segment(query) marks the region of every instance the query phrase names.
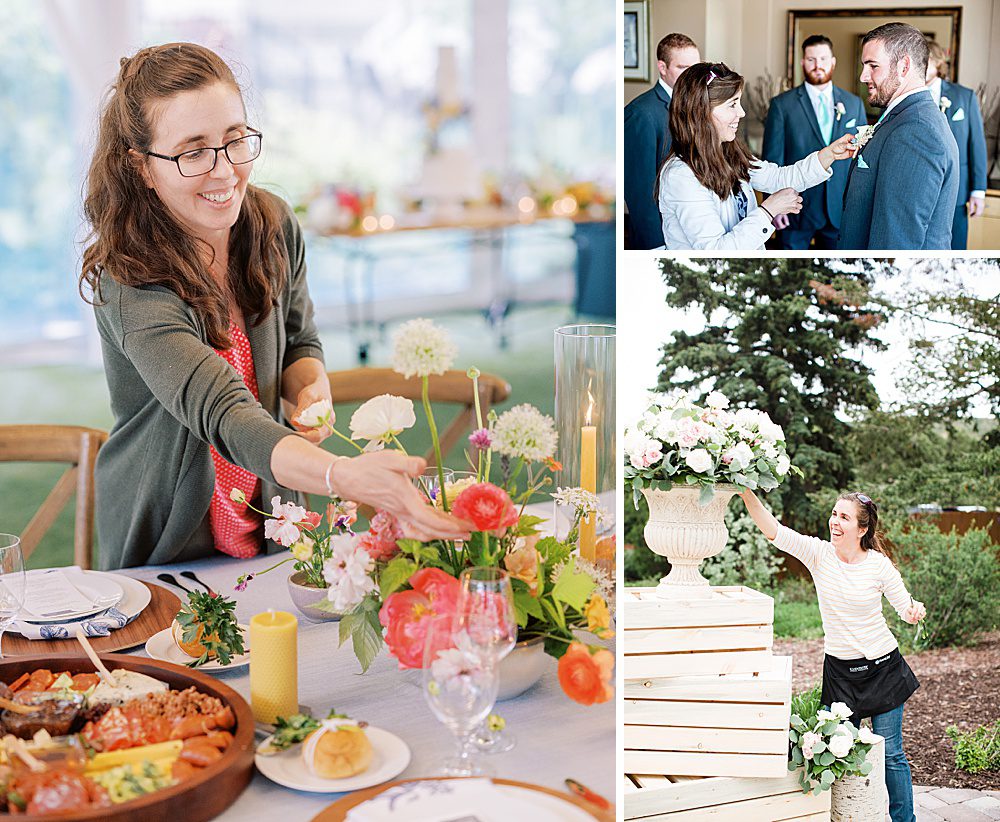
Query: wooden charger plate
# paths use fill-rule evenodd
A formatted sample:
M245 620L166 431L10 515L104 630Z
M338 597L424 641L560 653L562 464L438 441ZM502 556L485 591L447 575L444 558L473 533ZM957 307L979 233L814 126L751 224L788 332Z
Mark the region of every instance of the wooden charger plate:
M56 819L60 822L96 822L106 820L141 820L145 822L205 822L220 814L232 804L251 780L254 766L254 719L249 705L236 691L212 677L192 669L166 662L118 654L102 654L101 659L110 670L125 668L165 681L173 690L182 690L193 685L201 692L216 697L231 707L236 719L233 741L220 760L203 769L201 773L178 784L121 804L73 814L45 815L19 815L10 817L25 822L45 822ZM22 674L44 667L54 672L89 673L95 669L87 656L79 652L75 654L48 654L0 660L0 681L10 684Z
M344 822L348 811L387 790L398 785L413 782L465 778L463 777L428 777L394 781L348 794L322 811L312 819L312 822ZM491 778L494 784L513 786L550 795L575 805L601 822L614 822L615 818L613 811L604 811L580 798L568 793L529 783L499 778Z
M152 636L170 626L181 607L181 601L176 595L161 586L143 582L152 594L151 601L133 621L122 628L112 631L107 637L88 637L93 648L99 653L110 653L143 645ZM33 655L41 653L79 653L80 647L75 639L53 640L30 640L14 633L5 633L2 642L3 655Z

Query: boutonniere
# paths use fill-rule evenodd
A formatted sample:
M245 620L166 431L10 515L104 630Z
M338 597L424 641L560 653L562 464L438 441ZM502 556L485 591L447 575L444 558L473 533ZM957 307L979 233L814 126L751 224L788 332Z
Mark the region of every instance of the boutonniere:
M856 147L857 152L863 149L874 133L876 126L867 125L857 126L857 131L855 136L850 142L852 146Z
M941 96L939 106L942 113L946 113L947 109L951 107L951 103L950 99L946 96Z
M836 122L839 122L841 118L846 112L845 107L842 101L838 101L835 106L836 114Z

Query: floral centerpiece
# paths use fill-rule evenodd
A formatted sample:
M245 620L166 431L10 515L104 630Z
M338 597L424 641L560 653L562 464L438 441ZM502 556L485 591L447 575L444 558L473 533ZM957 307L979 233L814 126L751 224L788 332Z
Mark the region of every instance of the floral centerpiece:
M529 499L553 485L551 474L561 467L552 459L558 442L553 420L528 404L519 405L498 415L492 410L485 420L478 406L478 369L467 371L476 400L477 428L469 437L465 457L472 477L450 484L445 481L440 445L428 392L429 377L449 370L457 351L444 330L422 318L405 323L395 335L393 369L405 376L422 380L422 402L432 437L441 492L428 502L471 524L470 538L466 541L405 539L391 514L378 511L367 533L356 534L346 527L311 531L329 535L321 571L329 593L324 607L343 614L340 623L340 643L350 640L364 671L385 644L402 668L422 668L424 642L432 618L456 612L461 570L475 566L499 566L510 574L520 640L541 638L546 652L558 660L559 682L570 697L586 705L610 700L613 655L606 648L579 640L575 632L588 630L600 638L611 638L609 603L615 585L606 573L573 553L583 516L605 517L595 495L578 488L557 490L551 495L571 512L572 529L564 540L542 536L539 527L543 519L523 513ZM390 447L405 450L397 437L416 422L411 400L384 394L363 404L350 419L350 436L333 429L335 434L359 451ZM282 544L297 545L316 515L295 513L281 517ZM317 414L316 424L329 425L329 415ZM280 526L264 524L276 532Z
M818 793L831 787L839 777L854 775L868 775L872 769L872 763L866 760L868 753L879 738L867 727L856 728L848 719L853 712L845 703L835 702L828 709L820 708L805 718L795 714L791 715L789 735L790 743L788 771L798 771L799 781L804 793Z

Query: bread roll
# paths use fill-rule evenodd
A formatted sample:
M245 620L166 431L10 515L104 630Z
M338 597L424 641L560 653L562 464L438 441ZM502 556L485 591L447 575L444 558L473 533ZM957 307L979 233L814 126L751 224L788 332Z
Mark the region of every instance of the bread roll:
M365 771L371 764L373 756L373 749L363 729L353 722L341 719L324 720L322 727L308 736L303 744L302 755L307 769L313 774L322 778L335 779L350 777Z

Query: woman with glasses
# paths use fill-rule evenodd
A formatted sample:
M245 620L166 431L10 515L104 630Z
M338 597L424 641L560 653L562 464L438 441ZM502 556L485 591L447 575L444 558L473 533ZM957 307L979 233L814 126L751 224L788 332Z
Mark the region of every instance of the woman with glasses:
M147 48L124 60L101 115L96 148L89 168L84 207L91 229L80 276L81 296L94 304L115 423L97 462L97 524L102 568L184 561L220 552L239 557L253 556L265 546L261 518L229 497L236 488L249 500L289 499L289 489L367 503L398 515L405 531L419 538L463 535L464 524L427 506L410 480L424 469L424 460L386 452L341 459L317 446L331 432L302 425L298 416L311 404L331 398L306 280L303 241L295 216L281 199L249 183L251 169L261 150L263 135L249 124L242 94L229 67L213 52L196 44L179 43Z
M923 604L912 599L891 559L883 536L878 531L878 506L866 495L858 492L840 494L829 519L830 541L802 535L780 524L749 489L741 494L748 511L765 537L803 563L813 577L824 629L825 656L823 670L822 703L829 707L835 702L845 703L851 710L854 723L871 716L873 731L885 738L885 770L892 822L914 822L911 772L902 745L902 724L904 704L919 684L903 657L882 613L883 595L904 621L915 625L927 615Z
M745 79L723 64L700 63L687 69L676 82L668 118L673 143L660 169L655 195L661 212L666 249L761 250L776 228L771 224L778 215L799 213L803 199L797 193L828 180L833 161L850 157L848 134L793 165L784 168L755 158L736 133L745 112L740 104ZM758 207L754 190L770 194Z

